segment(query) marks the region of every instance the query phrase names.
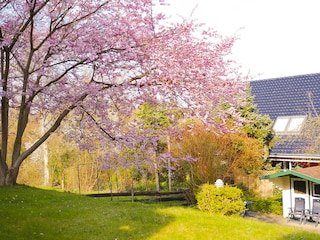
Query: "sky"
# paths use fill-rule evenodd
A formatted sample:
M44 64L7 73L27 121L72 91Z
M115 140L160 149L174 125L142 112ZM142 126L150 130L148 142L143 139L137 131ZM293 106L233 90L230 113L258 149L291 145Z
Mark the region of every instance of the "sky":
M172 15L172 19L179 19L178 17L190 18L191 13L193 12L192 19L196 19L200 23L204 23L208 26L216 30L221 34L225 36L231 36L235 35L239 37L233 49L232 59L242 66L242 72L245 74L249 73L254 79L264 79L315 73L320 72L320 0L165 0L171 6L161 6L160 8L166 15Z

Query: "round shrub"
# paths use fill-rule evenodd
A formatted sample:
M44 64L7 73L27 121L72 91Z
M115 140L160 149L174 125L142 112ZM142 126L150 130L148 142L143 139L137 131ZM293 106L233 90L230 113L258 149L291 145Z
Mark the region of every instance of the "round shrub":
M242 199L243 192L237 187L225 186L218 189L215 185L209 184L204 184L196 195L197 202L198 204L198 208L203 211L225 215L231 215L238 214L245 210L245 205Z

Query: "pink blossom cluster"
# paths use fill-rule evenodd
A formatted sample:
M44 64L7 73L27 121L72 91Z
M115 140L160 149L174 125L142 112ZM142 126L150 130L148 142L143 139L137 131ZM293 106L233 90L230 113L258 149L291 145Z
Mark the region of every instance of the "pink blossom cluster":
M60 128L87 149L101 148L107 153L104 159L119 159L111 155L118 154L124 145L129 149L134 149L138 146L145 151L135 151L133 158L140 164L153 156L157 141L174 130L174 122L175 116L171 115L173 125L163 130L161 134L142 128L142 122L131 119L138 106L148 101L155 102L169 111L179 109L185 118L197 117L206 124L223 129L225 120L231 116L240 124L242 120L235 111L244 98L244 85L243 78L233 62L228 59L235 41L235 37L225 37L197 22L185 20L177 23L161 25L166 15L153 12L154 4L166 4L164 0L155 1L147 0L9 0L0 2L1 95L3 109L6 105L18 111L18 117L14 119L7 117L10 121L22 121L16 138L21 138L25 131L29 114L50 116L46 133L30 148L21 153L15 161L19 164L48 138L54 132ZM226 103L230 106L226 109L218 107ZM218 118L223 120L218 123L214 120ZM2 115L2 125L6 117Z

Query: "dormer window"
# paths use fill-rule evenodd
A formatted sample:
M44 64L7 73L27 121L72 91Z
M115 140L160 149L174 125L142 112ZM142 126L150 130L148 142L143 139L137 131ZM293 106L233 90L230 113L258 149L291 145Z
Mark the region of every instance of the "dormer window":
M279 134L298 134L301 130L304 123L306 119L306 116L287 116L285 117L278 117L275 122L273 128L274 131Z

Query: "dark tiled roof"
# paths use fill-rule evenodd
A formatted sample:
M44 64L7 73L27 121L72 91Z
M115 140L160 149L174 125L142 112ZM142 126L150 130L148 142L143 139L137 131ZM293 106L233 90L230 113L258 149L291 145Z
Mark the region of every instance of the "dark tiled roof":
M316 111L320 116L320 72L315 74L313 74L294 76L261 80L251 81L250 84L252 88L252 94L255 98L255 103L257 105L259 113L264 114L268 114L273 121L279 116L309 115L310 114L315 115Z
M310 144L309 139L303 139L297 135L280 135L275 145L272 149L271 153L274 154L296 154L300 155L302 154L306 154L306 149Z
M315 116L316 114L320 115L320 73L312 74L295 76L269 79L251 81L250 85L252 88L252 94L254 97L254 102L257 106L259 113L269 115L273 121L278 117L283 116L311 115ZM281 136L279 140L272 150L271 154L304 154L309 141L298 136Z

